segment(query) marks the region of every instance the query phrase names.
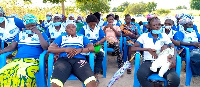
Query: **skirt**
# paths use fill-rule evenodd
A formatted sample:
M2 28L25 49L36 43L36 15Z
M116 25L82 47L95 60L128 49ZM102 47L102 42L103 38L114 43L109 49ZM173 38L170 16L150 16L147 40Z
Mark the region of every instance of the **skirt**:
M23 58L19 59L16 59L11 62L12 63L7 64L1 69L0 70L0 87L36 87L36 82L35 75L39 70L39 59L33 58Z

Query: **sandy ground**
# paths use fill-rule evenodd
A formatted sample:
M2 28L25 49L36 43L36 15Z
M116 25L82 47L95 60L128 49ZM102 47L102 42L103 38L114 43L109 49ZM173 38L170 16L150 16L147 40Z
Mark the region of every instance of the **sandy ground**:
M117 61L115 56L112 56L108 55L107 70L107 76L108 77L104 78L103 77L100 73L99 78L100 83L98 87L107 87L108 84L110 80L116 71L118 70L117 65ZM132 61L132 74L127 74L125 70L125 72L121 78L116 81L112 87L133 87L134 70L134 61ZM75 81L68 81L66 82L64 87L82 87L82 83L78 80L73 80ZM182 64L181 76L181 80L180 87L186 87L188 86L185 86L185 78L186 74L183 69L184 67L184 61ZM191 85L189 87L200 87L200 77L192 77Z

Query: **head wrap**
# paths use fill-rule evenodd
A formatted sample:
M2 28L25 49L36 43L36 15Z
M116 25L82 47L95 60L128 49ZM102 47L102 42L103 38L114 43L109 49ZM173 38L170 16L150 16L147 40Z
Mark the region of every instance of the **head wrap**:
M65 24L66 28L69 24L72 24L76 26L77 27L75 22L73 21L75 20L67 20L67 22Z
M145 17L148 19L154 17L154 15L153 14L149 14Z
M80 15L76 17L78 18L77 19L80 17L82 21L83 19Z
M47 15L51 15L52 17L52 13L51 12L47 12Z
M184 18L188 18L192 20L194 19L194 16L192 15L187 14L183 13L179 14L176 14L175 17L176 19L180 18L178 19Z
M69 14L67 19L68 21L70 17L73 17L75 21L75 18L73 13L72 13L70 14Z
M54 14L52 18L54 19L55 16L56 18L56 16L62 19L62 15L60 14Z
M30 14L26 14L23 18L23 22L25 26L26 25L30 23L37 23L37 18L35 16Z
M0 13L3 13L4 15L4 11L2 7L0 5Z
M183 25L189 23L190 22L194 22L189 18L185 18L187 17L183 18L179 20L179 24Z
M10 17L14 17L18 18L18 15L16 14L11 14Z

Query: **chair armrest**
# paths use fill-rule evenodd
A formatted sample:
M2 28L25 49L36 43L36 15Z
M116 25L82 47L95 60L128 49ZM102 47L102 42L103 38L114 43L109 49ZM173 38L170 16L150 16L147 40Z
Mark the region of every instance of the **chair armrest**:
M176 63L176 72L180 78L181 70L181 61L182 63L181 58L178 54L177 56Z
M39 60L39 64L40 70L38 71L41 71L41 69L45 69L45 56L47 52L47 50L44 50L40 55Z
M6 57L14 52L15 51L9 51L11 52L7 52L0 55L0 69L4 66L6 65Z
M93 72L94 70L94 55L95 54L91 53L89 55L89 63L92 70Z

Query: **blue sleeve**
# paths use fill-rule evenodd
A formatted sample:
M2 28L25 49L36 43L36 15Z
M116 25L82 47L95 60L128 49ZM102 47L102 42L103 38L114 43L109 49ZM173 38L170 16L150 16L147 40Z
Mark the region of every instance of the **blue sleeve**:
M82 27L79 32L79 34L85 35L85 31L83 27Z
M56 45L59 47L60 47L62 42L62 35L61 35L55 39L52 43L58 44Z
M45 27L44 22L42 23L42 27Z
M103 24L103 26L104 26L108 25L106 20Z
M115 25L120 26L120 24L117 20L117 24Z
M85 48L89 43L92 43L87 37L83 36L83 42Z
M21 32L23 27L24 29L25 27L22 20L18 18L14 18L15 25L20 29Z
M184 38L184 34L181 32L179 31L175 33L173 39L178 41L182 41Z
M50 38L49 28L48 30L47 28L46 35Z
M19 32L16 36L17 37L13 40L16 42L19 42ZM25 38L25 37L24 36L24 38Z
M50 42L46 34L44 33L42 33L44 39L50 44Z
M175 25L171 28L174 30L176 30L176 26Z
M194 31L198 33L198 30L196 25L193 25L193 29L196 30Z
M104 31L100 28L99 33L99 38L96 40L99 41L103 38L105 37L105 35Z

